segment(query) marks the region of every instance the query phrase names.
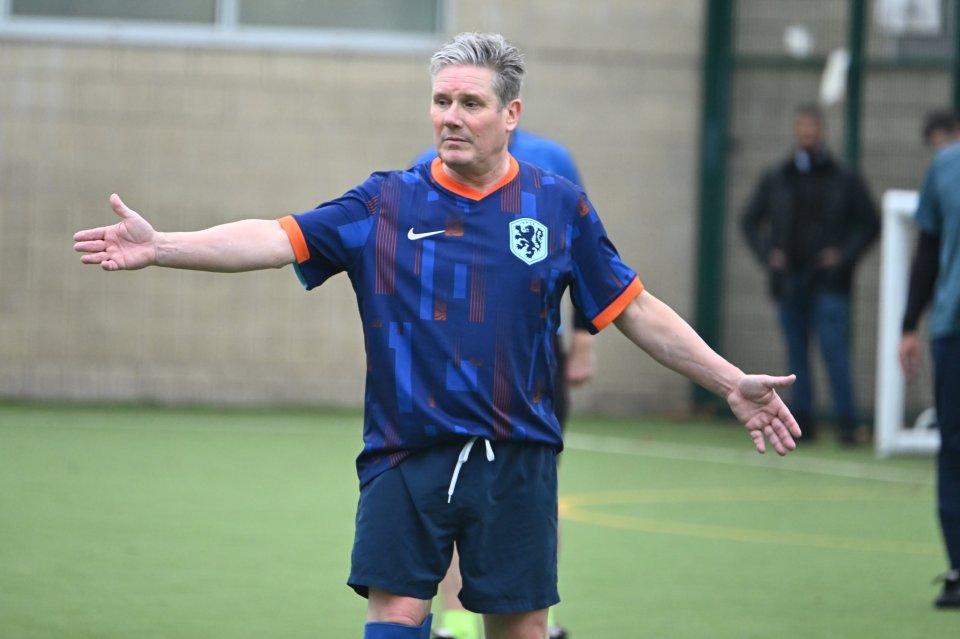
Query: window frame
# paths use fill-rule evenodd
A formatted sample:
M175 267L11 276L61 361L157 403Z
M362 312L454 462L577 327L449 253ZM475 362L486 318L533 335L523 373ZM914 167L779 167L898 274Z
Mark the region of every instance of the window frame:
M451 0L436 0L439 8L437 25L432 33L416 33L396 31L306 28L294 27L265 27L240 24L239 19L240 0L215 0L215 21L208 23L121 20L12 15L12 0L0 0L0 40L17 40L116 45L175 47L210 49L248 49L303 52L341 51L367 53L431 53L445 36L450 19Z

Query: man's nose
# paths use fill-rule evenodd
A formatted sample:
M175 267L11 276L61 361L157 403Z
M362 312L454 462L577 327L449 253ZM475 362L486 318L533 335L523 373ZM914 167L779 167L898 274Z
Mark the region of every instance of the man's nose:
M445 111L443 121L444 125L451 128L458 128L463 125L459 107L456 103L452 103Z

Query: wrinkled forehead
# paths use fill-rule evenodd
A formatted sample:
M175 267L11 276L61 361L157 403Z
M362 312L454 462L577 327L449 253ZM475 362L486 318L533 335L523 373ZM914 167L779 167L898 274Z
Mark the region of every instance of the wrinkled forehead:
M494 71L487 67L471 65L449 65L440 69L433 78L433 93L457 93L494 94Z

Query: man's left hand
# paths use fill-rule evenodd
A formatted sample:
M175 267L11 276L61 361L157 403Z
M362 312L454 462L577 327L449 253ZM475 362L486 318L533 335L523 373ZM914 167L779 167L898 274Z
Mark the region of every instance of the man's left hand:
M764 453L766 449L765 440L769 441L779 455L784 455L797 446L793 438L802 436L800 428L792 414L775 390L792 385L796 379L795 375L777 377L766 375L744 375L725 399L736 416L747 428L759 453Z

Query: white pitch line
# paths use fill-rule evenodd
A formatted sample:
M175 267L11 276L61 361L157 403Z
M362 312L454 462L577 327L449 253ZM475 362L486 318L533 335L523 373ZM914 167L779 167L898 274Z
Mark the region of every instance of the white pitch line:
M590 452L615 454L683 461L757 467L772 470L799 472L819 475L893 483L931 486L935 483L932 463L929 472L885 467L857 462L852 462L806 456L801 450L781 459L772 451L763 456L751 451L739 451L718 447L648 441L617 437L593 435L568 431L564 436L565 448ZM65 416L64 422L49 426L103 430L152 432L235 433L254 435L277 435L300 436L333 430L339 432L342 427L323 424L312 426L268 426L227 424L221 425L195 425L166 420L146 426L135 426L123 424L69 424L69 416ZM344 421L357 421L352 417L346 417Z
M771 470L799 472L820 475L905 484L932 486L934 482L932 464L929 472L885 467L858 462L836 460L806 456L797 450L782 460L771 450L762 456L754 452L738 451L717 447L645 441L616 437L567 432L564 438L566 448L590 452L626 455L682 461L700 462L740 466L760 467Z

